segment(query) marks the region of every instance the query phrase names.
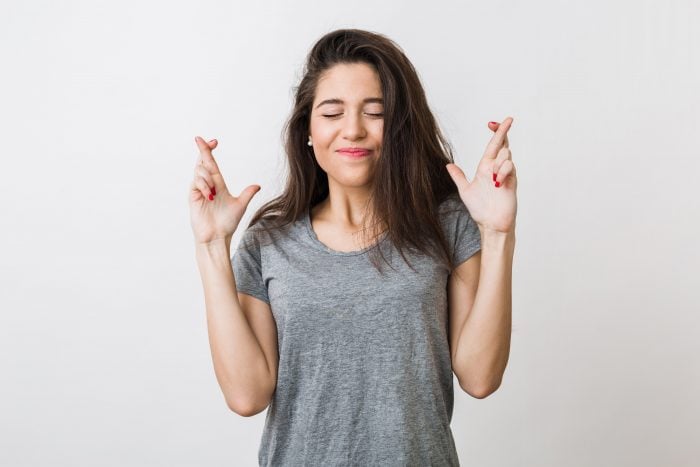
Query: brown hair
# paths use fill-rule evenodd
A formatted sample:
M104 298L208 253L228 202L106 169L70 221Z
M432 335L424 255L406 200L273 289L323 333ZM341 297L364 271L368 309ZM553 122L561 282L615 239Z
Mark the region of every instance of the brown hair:
M430 109L416 70L397 44L383 35L358 29L341 29L327 33L317 41L308 54L300 84L294 88L295 96L294 108L283 129L283 136L289 170L282 194L261 206L250 220L249 227L261 221L267 226L263 230L277 229L298 220L309 209L325 199L329 193L327 175L316 162L312 147L307 146L311 111L317 84L323 72L339 63L366 63L374 68L380 79L384 108L384 119L381 156L377 162L367 218L382 220L371 225L386 225L387 240L391 241L408 265L412 267L403 253L404 249L420 251L442 261L451 272L454 266L438 214L438 207L449 195L456 195L458 191L445 166L454 161L450 145L441 132ZM387 262L380 248L372 248L372 264L381 271L376 252ZM369 238L378 238L376 226Z

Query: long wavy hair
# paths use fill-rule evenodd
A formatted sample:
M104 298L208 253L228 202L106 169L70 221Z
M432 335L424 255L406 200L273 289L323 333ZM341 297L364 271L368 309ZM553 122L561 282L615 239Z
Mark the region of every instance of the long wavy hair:
M398 45L384 35L357 29L341 29L327 33L316 42L308 54L300 83L294 88L295 98L293 111L282 129L288 167L285 186L282 194L262 205L251 218L248 227L258 224L262 230L275 230L299 220L310 209L329 195L328 178L315 159L313 148L307 145L311 111L319 79L325 71L337 64L366 63L374 68L380 79L384 109L384 121L381 155L376 165L365 224L374 227L364 229L367 239L377 239L380 233L386 233L384 240L391 241L408 265L413 269L403 250L424 253L443 263L451 272L454 266L447 241L441 226L438 210L440 203L458 191L445 166L454 161L451 146L440 130L430 109L416 70ZM378 255L389 265L380 248L371 248L371 263L381 272ZM379 233L377 225L382 225L385 229Z

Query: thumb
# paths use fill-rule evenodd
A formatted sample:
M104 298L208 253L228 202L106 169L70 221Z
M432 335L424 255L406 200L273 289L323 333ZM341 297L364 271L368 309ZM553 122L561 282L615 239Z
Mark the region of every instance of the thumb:
M238 198L241 200L246 208L253 197L261 188L259 185L250 185L241 192Z
M456 184L459 191L461 192L469 187L470 183L467 178L465 174L460 167L453 163L451 163L446 165L447 170L455 184Z

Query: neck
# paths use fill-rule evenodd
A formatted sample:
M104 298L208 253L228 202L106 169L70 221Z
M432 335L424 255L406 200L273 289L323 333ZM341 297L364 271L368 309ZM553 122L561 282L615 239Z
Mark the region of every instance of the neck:
M370 196L370 192L366 187L358 188L351 188L343 187L341 190L336 187L329 187L329 196L312 209L312 215L314 219L323 221L334 225L346 231L360 231L364 228L371 229L371 219L367 216L371 216L371 207L369 204Z

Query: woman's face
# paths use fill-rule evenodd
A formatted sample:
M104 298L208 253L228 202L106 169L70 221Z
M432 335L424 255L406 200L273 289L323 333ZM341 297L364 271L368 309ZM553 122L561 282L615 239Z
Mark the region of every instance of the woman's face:
M310 133L317 162L329 177L329 182L348 187L365 187L371 183L381 149L383 130L383 110L381 87L378 75L372 66L364 63L338 64L323 73L317 85L310 120ZM358 150L365 150L365 155L358 154Z

